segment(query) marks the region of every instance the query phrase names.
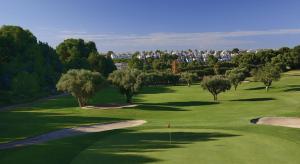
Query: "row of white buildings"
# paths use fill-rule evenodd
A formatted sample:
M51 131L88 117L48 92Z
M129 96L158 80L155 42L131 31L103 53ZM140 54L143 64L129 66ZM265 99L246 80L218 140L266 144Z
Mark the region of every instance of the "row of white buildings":
M178 56L178 60L187 62L198 61L203 61L205 62L207 60L208 56L212 55L217 58L218 58L219 61L229 61L235 56L245 52L252 52L257 53L258 50L242 50L237 53L238 52L233 52L229 50L187 50L185 51L147 51L139 52L137 56L139 59L154 58L159 58L161 55L166 54L174 55ZM133 53L119 53L117 54L112 54L111 57L113 59L129 59L132 57Z

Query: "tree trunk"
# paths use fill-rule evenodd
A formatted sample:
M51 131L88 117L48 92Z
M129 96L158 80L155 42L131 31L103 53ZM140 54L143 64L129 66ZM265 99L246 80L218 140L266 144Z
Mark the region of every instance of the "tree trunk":
M217 95L213 95L214 99L214 101L217 101Z
M237 88L237 85L234 86L235 92Z
M83 107L84 105L80 98L77 98L78 103L80 107Z
M132 98L130 96L126 96L126 102L130 104L132 103Z
M126 102L130 104L132 103L132 95L130 94L126 94Z
M269 86L266 86L266 92L268 92L269 88Z

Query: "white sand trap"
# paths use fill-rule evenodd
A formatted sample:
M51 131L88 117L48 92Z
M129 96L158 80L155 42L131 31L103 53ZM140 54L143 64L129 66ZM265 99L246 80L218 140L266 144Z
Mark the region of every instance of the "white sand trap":
M0 150L18 147L43 143L49 141L68 137L80 135L90 133L100 132L118 129L133 127L141 125L147 122L143 120L130 120L128 121L124 121L109 123L103 123L92 125L87 126L83 126L72 128L63 129L51 132L34 137L23 139L24 140L13 141L6 143L0 144Z
M254 123L259 124L270 125L281 126L295 128L300 128L300 118L292 117L264 117L257 119L258 120Z

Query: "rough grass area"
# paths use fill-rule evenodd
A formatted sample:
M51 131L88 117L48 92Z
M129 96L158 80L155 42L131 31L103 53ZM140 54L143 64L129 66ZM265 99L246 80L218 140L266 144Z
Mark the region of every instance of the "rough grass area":
M255 125L250 123L250 119L268 116L285 116L300 117L300 71L292 71L285 74L279 82L275 82L267 94L262 83L251 82L245 83L238 87L237 91L232 90L219 96L219 102L212 102L212 96L207 92L202 90L198 84L191 87L182 86L154 87L144 88L141 94L135 97L134 101L139 105L137 107L125 109L104 110L82 109L78 108L75 100L71 97L65 97L37 103L30 107L26 107L15 110L0 113L0 143L28 137L63 128L96 123L132 119L142 119L148 122L142 126L138 127L92 134L53 141L38 145L21 148L0 151L0 163L28 163L32 164L37 163L119 163L207 163L287 163L300 163L300 129L262 125ZM116 89L108 88L96 95L90 104L113 103L124 103L124 97L119 95ZM166 128L170 122L171 128Z

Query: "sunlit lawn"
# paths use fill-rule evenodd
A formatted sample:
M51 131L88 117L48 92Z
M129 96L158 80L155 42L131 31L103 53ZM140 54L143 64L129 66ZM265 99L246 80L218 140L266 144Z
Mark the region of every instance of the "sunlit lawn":
M149 87L143 89L141 94L135 97L135 102L140 105L134 108L103 110L88 110L78 108L75 99L70 96L37 103L31 106L0 113L0 143L28 137L63 128L76 126L80 125L131 119L143 119L148 122L140 127L118 130L68 138L28 147L0 151L0 163L82 163L145 163L150 162L175 163L300 163L300 129L255 125L249 123L252 118L267 116L300 116L300 71L293 71L287 73L280 81L275 83L268 93L264 90L262 83L251 82L242 84L237 91L232 90L226 93L220 94L218 103L212 101L213 97L207 92L202 90L199 85L188 86ZM95 104L118 102L124 102L124 98L113 88L108 88L98 94L90 103ZM172 128L166 128L170 122Z

